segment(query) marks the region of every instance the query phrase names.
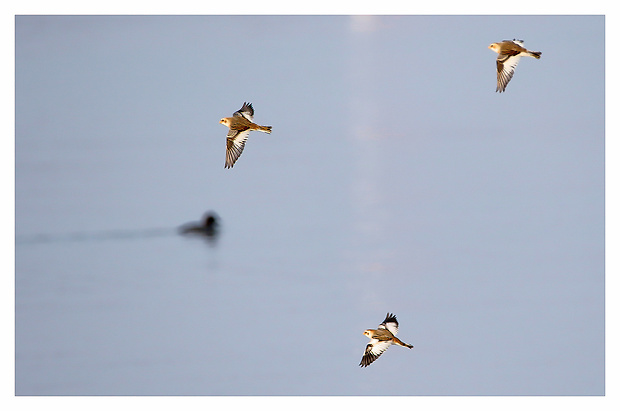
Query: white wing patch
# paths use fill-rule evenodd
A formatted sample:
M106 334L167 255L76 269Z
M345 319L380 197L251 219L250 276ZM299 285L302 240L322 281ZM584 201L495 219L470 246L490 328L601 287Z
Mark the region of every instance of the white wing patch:
M392 341L380 341L375 339L371 339L370 349L367 349L367 352L369 352L378 357L379 356L384 352L392 345Z
M243 117L252 122L253 120L253 116L249 113L251 112L245 111L241 111L240 113Z
M522 47L524 47L524 44L522 40L518 40L514 39L513 41L512 39L512 42Z
M365 352L363 356L360 364L364 367L368 366L373 362L384 352L392 345L392 341L380 341L375 339L371 339L371 343L367 345Z
M389 331L390 331L395 337L398 332L398 323L392 322L389 322L385 323L385 328Z

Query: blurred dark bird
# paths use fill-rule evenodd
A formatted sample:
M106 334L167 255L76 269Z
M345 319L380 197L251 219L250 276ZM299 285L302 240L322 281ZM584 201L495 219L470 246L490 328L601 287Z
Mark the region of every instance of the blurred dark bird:
M363 334L367 336L371 341L366 347L364 354L359 365L362 367L366 367L376 360L384 352L393 344L409 348L413 348L413 346L403 342L396 337L399 325L395 315L388 312L384 321L380 324L376 330L372 329L365 330Z
M221 118L220 123L225 125L230 128L227 137L227 144L225 168L232 168L242 153L247 139L251 130L255 130L267 133L271 133L272 126L262 126L258 125L253 122L254 110L251 103L244 102L242 108L234 113L232 117Z
M499 54L496 61L497 67L497 84L496 91L503 92L514 74L515 69L522 56L528 56L539 59L542 53L529 51L523 45L523 41L514 39L513 41L505 40L499 43L492 43L487 47Z
M189 223L179 227L179 233L186 235L198 235L206 237L207 240L215 240L219 233L219 218L214 212L209 212L204 215L202 222L198 223Z

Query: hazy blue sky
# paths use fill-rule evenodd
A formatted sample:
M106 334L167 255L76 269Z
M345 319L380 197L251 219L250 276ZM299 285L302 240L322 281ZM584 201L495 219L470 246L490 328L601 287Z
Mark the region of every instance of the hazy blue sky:
M603 16L247 16L69 17L19 16L16 20L16 190L16 394L27 395L604 395L604 290L605 20ZM234 169L224 170L225 129L218 121L241 107L244 100L254 103L256 123L273 126L273 134L252 134ZM495 93L495 53L486 48L491 42L521 38L528 48L542 52L541 60L523 58L504 94ZM393 347L367 369L357 367L367 341L362 330L376 327L390 310L401 322L399 337L416 348ZM215 247L175 235L174 228L207 212L214 209L222 219L222 235ZM132 233L132 238L100 238L116 229ZM160 236L141 235L162 228Z

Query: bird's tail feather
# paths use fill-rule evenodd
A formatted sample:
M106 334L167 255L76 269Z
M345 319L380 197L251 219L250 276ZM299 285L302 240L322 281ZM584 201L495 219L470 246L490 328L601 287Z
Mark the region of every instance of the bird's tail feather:
M258 130L267 133L271 133L272 126L259 126Z
M403 342L397 338L395 336L394 338L394 343L411 349L412 347L413 349L413 345L408 344Z
M529 52L530 56L531 56L537 59L540 59L542 53L540 52Z

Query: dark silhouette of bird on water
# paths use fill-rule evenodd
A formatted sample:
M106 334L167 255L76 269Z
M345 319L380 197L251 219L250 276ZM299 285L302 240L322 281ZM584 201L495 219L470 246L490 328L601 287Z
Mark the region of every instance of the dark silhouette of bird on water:
M206 212L201 222L189 223L179 227L179 232L184 235L196 235L205 237L208 241L213 242L217 239L220 231L220 218L213 212Z

